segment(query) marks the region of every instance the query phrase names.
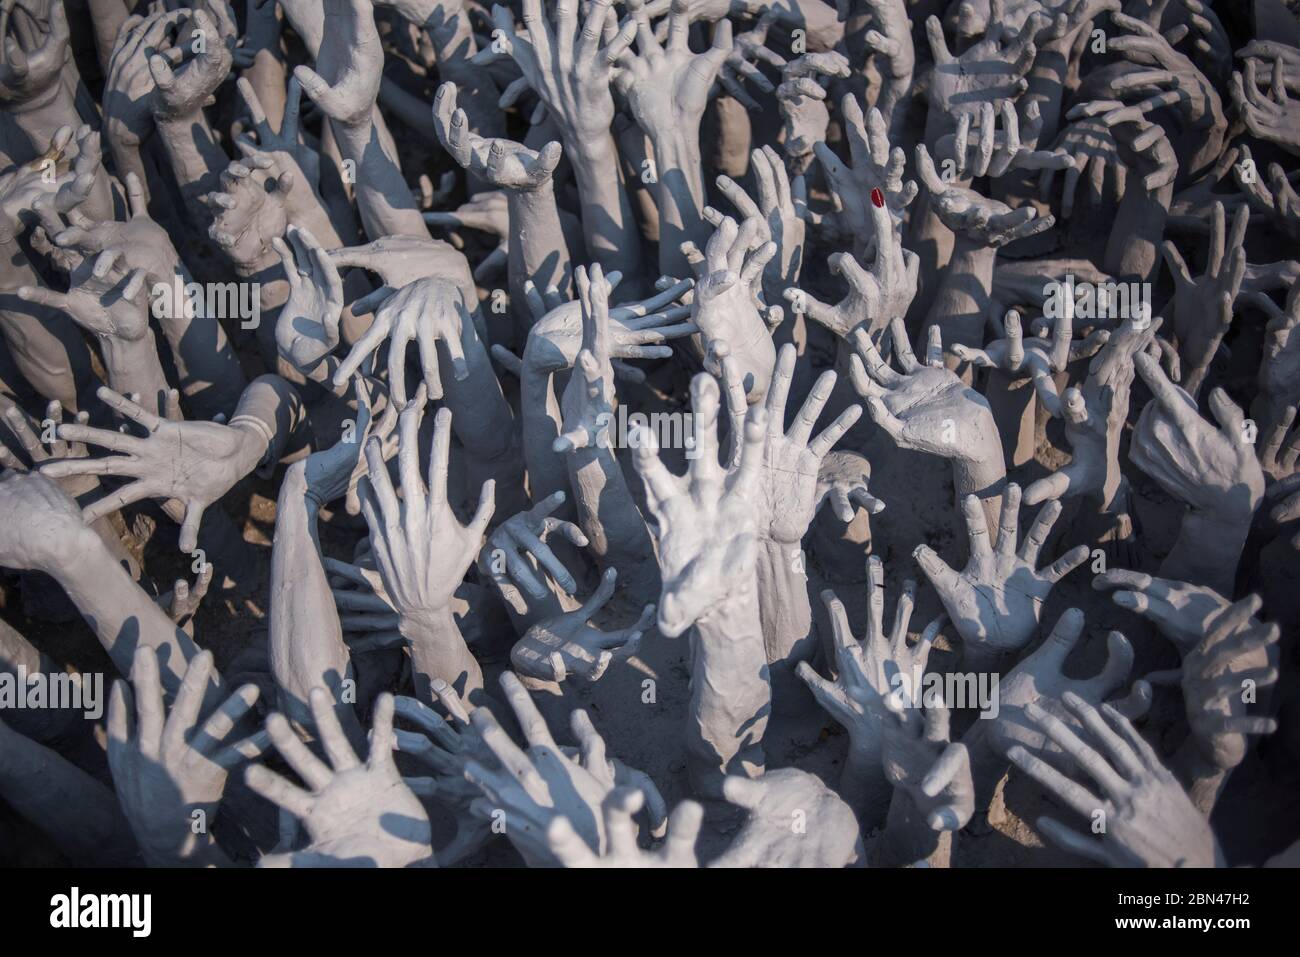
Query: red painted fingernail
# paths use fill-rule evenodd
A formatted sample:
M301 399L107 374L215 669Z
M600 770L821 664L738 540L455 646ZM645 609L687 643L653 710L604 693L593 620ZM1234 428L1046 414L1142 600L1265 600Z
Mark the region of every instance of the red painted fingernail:
M885 203L882 191L878 188L873 188L871 192L871 198L874 205L878 208L883 208Z

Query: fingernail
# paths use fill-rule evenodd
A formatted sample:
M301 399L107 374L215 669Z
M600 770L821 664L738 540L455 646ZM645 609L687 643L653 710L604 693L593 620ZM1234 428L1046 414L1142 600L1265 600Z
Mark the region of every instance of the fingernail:
M871 198L874 205L878 208L883 208L885 203L882 191L878 188L873 188L871 194Z

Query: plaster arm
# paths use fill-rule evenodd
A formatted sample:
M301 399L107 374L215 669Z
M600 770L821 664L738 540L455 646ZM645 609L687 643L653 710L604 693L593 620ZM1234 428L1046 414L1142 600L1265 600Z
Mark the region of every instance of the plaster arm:
M643 6L632 4L633 21L637 24L637 57L628 56L615 82L637 121L653 144L659 218L659 270L662 275L684 275L687 258L681 247L688 242L701 247L710 234L703 213L706 201L699 141L700 122L708 102L709 91L732 47L731 23L724 19L715 24L711 49L697 56L688 46L688 12L685 0L680 0L672 6L667 46L663 48L654 37Z
M758 535L757 575L760 615L776 707L789 707L797 663L813 659L818 641L808 598L808 583L802 543L819 505L819 476L824 458L861 415L861 407L855 404L843 410L820 434L812 435L818 420L832 394L838 376L832 371L822 372L789 428L785 429L786 405L797 362L797 348L789 343L781 349L764 403L767 415L757 513ZM737 438L745 412L744 391L738 368L730 356L721 359L733 426L733 454L741 449Z
M1257 595L1250 595L1218 612L1208 623L1200 640L1184 655L1180 672L1149 675L1152 681L1179 681L1190 732L1171 762L1197 808L1208 818L1234 769L1245 759L1250 747L1249 736L1270 734L1277 730L1278 721L1259 712L1266 709L1247 707L1258 702L1259 689L1278 682L1279 626L1261 623L1256 617L1262 604Z
M79 392L93 379L89 352L79 331L63 315L19 302L15 294L21 287L42 285L42 277L30 261L19 239L32 213L47 207L55 211L73 209L87 198L99 160L99 137L84 126L75 135L71 127L63 127L52 137L44 154L33 162L21 164L0 177L0 267L0 329L16 368L38 393L70 410L80 409Z
M1200 416L1193 399L1170 381L1155 359L1143 352L1133 358L1137 369L1156 397L1144 407L1135 426L1130 449L1131 460L1171 495L1189 505L1176 541L1159 569L1161 577L1207 586L1224 595L1233 593L1237 567L1255 513L1264 497L1264 476L1250 441L1243 412L1218 387L1210 393L1210 406L1220 427L1216 429Z
M167 45L149 56L148 64L155 86L151 102L155 124L180 190L192 215L200 211L199 197L217 188L217 177L230 161L203 113L204 103L226 79L232 67L232 55L206 12L196 8L187 25L196 35L202 33L208 38L201 52L193 53L193 45ZM185 62L185 51L192 52L192 58Z
M1038 234L1054 225L1054 216L1037 216L1037 210L1030 204L1013 209L1005 204L953 183L945 182L939 175L924 144L917 146L916 159L920 176L928 191L931 209L946 228L953 230L954 240L952 254L927 317L926 326L941 328L945 342L978 348L982 343L985 320L990 308L994 270L999 249L1010 242Z
M157 653L164 690L170 696L178 691L189 660L199 652L193 642L133 580L83 518L75 502L46 475L6 472L0 476L0 500L5 514L24 518L7 524L0 540L0 567L38 570L53 576L94 631L121 674L129 673L135 648L148 645ZM219 677L214 673L208 687L209 701L214 703L220 691Z
M675 638L694 625L690 708L686 731L687 762L693 788L701 796L718 797L726 775L761 776L765 761L762 741L772 706L767 661L759 612L755 566L757 551L756 504L760 501L761 463L768 416L765 407L752 407L745 421L743 446L736 466L729 473L718 461L717 422L720 392L712 377L702 374L692 380L692 406L696 419L696 452L684 479L671 475L659 458L657 441L649 431L639 430L635 461L646 487L647 503L658 524L661 575L664 583L658 610L659 631Z
M853 332L850 341L856 351L849 361L853 386L863 398L870 418L902 448L934 454L952 461L954 485L959 501L972 494L980 499L989 522L997 522L1006 474L1001 443L991 409L982 395L964 384L958 376L944 367L938 326L931 326L924 366L915 359L902 318L894 318L890 328L893 356L902 372L891 369L861 325Z
M369 440L366 449L370 485L362 485L362 509L370 530L371 544L389 601L398 614L398 630L410 644L417 691L425 701L432 701L431 682L440 678L475 705L483 702L483 673L461 635L450 607L451 598L480 549L483 535L494 511L495 482L484 482L475 514L468 527L461 524L447 500L448 463L451 439L452 413L444 407L436 414L427 491L419 467L419 427L425 401L423 389L400 415L399 475L404 501L398 502L378 438Z
M1138 106L1126 107L1116 101L1095 101L1078 105L1070 111L1067 118L1076 119L1098 116L1114 137L1120 158L1130 173L1107 243L1103 264L1105 271L1124 281L1153 282L1160 268L1160 251L1179 166L1178 159L1162 127L1149 120Z
M579 302L565 301L558 291L539 292L530 283L525 286L534 320L521 362L497 346L492 354L518 368L521 386L522 441L532 497L536 500L569 488L567 465L561 454L554 451L554 444L564 430L561 426L562 413L554 391L553 374L575 367L582 344L583 323ZM679 321L689 313L689 307L671 305L692 287L691 280L669 284L651 298L610 309L611 363L617 360L665 358L673 354L667 341L695 333L694 324ZM618 274L607 274L606 281L616 287Z
M613 38L605 35L604 26L612 8L612 0L596 0L586 13L579 31L577 5L561 5L556 8L553 27L539 0L526 0L523 6L524 32L517 34L513 15L504 6L493 10L493 24L505 41L503 54L512 57L522 73L524 83L534 90L559 128L561 140L576 175L588 255L610 273L620 271L628 280L628 295L641 292L640 240L629 194L620 181L618 152L611 129L616 107L609 87L616 62L630 45L637 26L629 21ZM481 68L501 55L491 48L479 52L471 62ZM519 92L508 87L502 96Z
M616 434L613 409L614 394L609 303L610 286L597 263L593 265L590 278L581 266L575 274L582 311L582 348L562 398L563 434L554 441L553 451L565 455L578 521L593 556L602 567L619 569L625 584L645 599L657 593L660 585L652 540L628 487L615 451L625 438Z
M294 72L306 93L328 117L344 162L353 164L356 201L364 229L372 240L395 235L428 237L428 231L398 165L387 149L375 120L375 107L381 82L384 55L370 0L326 0L324 7L325 29L316 58L315 69L299 65Z
M125 867L136 864L138 853L132 833L111 789L68 761L56 752L16 731L0 719L0 795L9 807L43 833L69 862L75 865Z
M570 256L556 203L552 176L562 154L559 142L549 143L536 153L508 139L487 139L471 131L470 120L465 111L457 108L458 90L455 84L445 83L439 88L434 104L434 125L441 143L461 166L474 176L505 192L509 225L508 266L510 301L520 330L531 324L523 285L530 280L539 288L555 287L567 295L571 279Z
M928 624L915 646L907 644L917 582L908 580L896 604L894 621L885 628L884 567L878 556L868 559L867 632L860 641L853 636L843 604L829 588L821 594L831 623L833 651L827 656L835 662L835 680L823 679L806 661L798 664L798 673L823 709L849 732L849 748L837 790L853 808L867 830L884 823L893 793L883 766L886 708L883 700L894 690L888 674L894 669L909 682L923 675L932 645L944 623L942 616Z
M319 510L345 495L367 439L371 419L370 398L364 386L357 384L358 409L355 425L338 443L288 467L277 500L275 536L272 548L269 643L272 671L276 679L279 711L301 724L310 724L309 694L312 688L325 688L335 703L334 712L352 740L359 741L363 733L351 706L343 702L343 680L355 677L321 555L317 523Z

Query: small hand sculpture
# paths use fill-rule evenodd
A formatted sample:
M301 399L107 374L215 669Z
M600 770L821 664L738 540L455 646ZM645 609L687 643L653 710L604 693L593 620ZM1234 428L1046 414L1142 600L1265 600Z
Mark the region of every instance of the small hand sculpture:
M0 41L4 48L0 63L0 100L9 110L43 97L62 74L70 53L70 28L62 2L51 2L44 9L48 11L48 19L44 24L24 6L14 4L4 11L4 23L0 30ZM15 35L9 35L8 27L12 23L15 27Z
M891 148L887 122L879 109L872 108L864 119L861 107L850 93L842 99L842 113L850 148L851 167L847 166L823 143L814 144L814 151L828 179L843 220L841 231L847 235L867 237L875 234L872 208L876 207L873 191L880 190L895 229L901 224L905 211L917 194L918 186L914 180L904 180L906 154L900 145ZM859 251L865 254L868 246Z
M431 827L425 809L400 776L393 759L395 736L393 728L394 696L382 693L375 702L369 739L369 754L364 764L345 735L327 690L314 687L308 696L317 736L329 760L328 766L303 743L283 716L273 712L265 725L273 745L306 786L302 788L261 764L250 765L244 775L249 788L302 822L312 842L304 849L263 857L260 866L322 867L355 866L401 867L434 864Z
M395 729L395 745L397 750L418 760L432 773L433 796L436 801L451 808L456 816L457 831L454 840L436 852L440 866L450 866L485 844L492 836L490 822L473 812L473 804L481 798L481 791L465 777L465 768L471 760L487 766L495 764L495 759L470 721L470 706L445 682L434 680L431 689L437 702L448 712L446 718L415 698L399 695L395 699L395 712L397 717L419 728L419 733Z
M117 795L149 866L216 863L208 856L217 850L210 836L229 773L247 761L257 759L271 742L265 730L239 741L237 728L255 704L259 693L256 685L244 685L199 724L213 671L213 655L205 650L191 659L170 711L165 710L156 654L152 646L137 647L131 673L134 695L124 680L114 682L108 712L108 758Z
M1015 105L1011 100L1003 100L996 106L987 100L981 105L979 113L963 112L959 115L955 133L946 135L937 142L935 154L942 164L952 160L954 177L962 179L981 177L997 178L1015 170L1032 170L1057 171L1073 168L1074 159L1061 148L1048 151L1036 149L1042 126L1042 116L1036 102L1031 103L1026 112L1027 125L1022 135ZM1001 130L997 129L997 119L1001 120Z
M1038 234L1054 225L1054 216L1040 216L1032 205L1025 205L1015 209L997 200L986 197L974 190L945 181L939 174L924 144L917 144L916 155L918 172L929 193L932 207L943 224L956 233L982 246L998 248L1014 241Z
M634 0L629 6L633 16L628 24L635 24L638 55L624 53L619 71L613 75L614 86L626 99L633 116L651 138L674 135L675 131L697 129L715 79L732 49L731 22L723 18L714 26L711 48L700 54L693 53L688 46L689 16L686 0L674 0L669 15L667 42L662 47L650 29L644 6ZM621 39L621 34L613 41L616 46Z
M1239 115L1252 135L1275 144L1293 155L1300 156L1300 134L1295 130L1300 121L1300 103L1291 100L1287 92L1283 60L1279 57L1273 61L1271 81L1267 94L1259 90L1255 59L1247 59L1242 73L1233 73L1231 91L1233 103Z
M0 399L0 419L21 448L27 460L21 460L5 446L0 443L0 467L23 473L36 470L47 461L82 458L90 454L83 443L68 441L58 437L57 430L64 420L64 411L60 402L53 400L47 404L45 417L40 425L31 421L22 409L4 399ZM72 498L78 500L99 488L99 479L93 475L78 475L59 480L58 485ZM75 425L85 426L90 422L89 412L81 411L74 416ZM47 423L55 426L52 436L47 431ZM42 435L50 437L53 441L42 443Z
M1172 495L1191 506L1194 511L1213 515L1221 521L1249 521L1263 496L1264 476L1249 440L1243 413L1220 388L1212 391L1209 402L1220 427L1215 429L1201 417L1192 398L1170 381L1156 360L1144 352L1134 357L1135 365L1156 398L1145 406L1135 427L1129 454L1134 463Z
M828 453L822 460L818 475L816 498L818 511L828 505L839 519L846 524L852 521L857 507L865 508L869 514L877 514L885 509L886 503L869 492L870 462L855 452L839 451Z
M1021 501L1020 487L1013 482L1007 486L1002 499L1002 515L996 543L991 544L984 511L975 495L966 496L963 506L970 543L970 558L960 573L949 566L927 544L918 545L913 555L942 600L951 621L961 636L967 661L995 659L1021 651L1036 635L1043 606L1054 585L1086 560L1090 552L1087 545L1079 545L1045 568L1037 569L1038 554L1061 512L1060 502L1050 502L1042 508L1017 554L1018 514Z
M1128 412L1128 402L1135 369L1134 359L1152 340L1161 323L1160 319L1129 319L1114 333L1089 365L1089 376L1082 389L1071 387L1065 391L1059 404L1050 401L1050 394L1043 389L1037 391L1050 415L1065 418L1066 436L1073 450L1072 461L1051 475L1034 482L1025 490L1024 503L1035 506L1049 499L1087 495L1099 500L1104 508L1109 508L1126 484L1120 469L1119 446Z
M40 287L24 286L17 290L19 298L61 310L70 316L77 325L104 340L132 342L142 340L149 332L148 291L146 287L146 273L140 269L127 269L118 250L109 250L100 254L92 263L86 261L73 273L73 286L67 294Z
M599 681L616 657L624 659L636 653L641 637L654 618L655 605L647 605L636 622L627 628L604 632L589 621L612 597L617 576L614 568L606 571L596 592L577 610L532 626L511 651L511 665L520 676L542 682L561 683L573 674L589 682Z
M515 744L488 710L480 707L469 717L472 725L501 766L492 769L472 759L465 768L466 778L480 789L485 797L475 804L479 813L498 820L503 811L506 835L530 866L552 866L560 861L552 856L548 837L557 819L564 819L594 854L604 854L611 838L604 829L605 817L599 810L618 785L615 765L606 759L605 744L583 709L571 711L571 729L579 744L578 753L571 756L555 742L546 723L519 680L510 672L503 672L499 684L524 733L528 747L524 751ZM656 791L645 798L662 809L662 799ZM642 787L650 786L649 779L641 775Z
M1222 858L1209 825L1150 745L1114 707L1102 704L1100 711L1079 695L1066 691L1062 704L1085 731L1086 739L1052 713L1035 703L1026 707L1026 717L1100 786L1105 797L1098 797L1022 746L1013 746L1008 753L1011 760L1061 802L1092 822L1092 833L1102 833L1100 842L1047 816L1036 821L1038 829L1061 848L1111 867L1218 867Z
M369 471L369 485L362 488L362 510L370 530L370 540L387 596L400 617L399 630L413 645L431 677L443 679L466 695L482 686L481 674L460 635L447 632L448 604L477 553L494 510L495 482L490 480L483 484L476 512L468 525L461 525L447 499L452 413L444 407L437 411L426 488L419 469L419 428L423 413L423 389L400 415L399 476L403 499L398 501L378 439L372 438L365 448Z
M512 516L493 529L479 556L478 563L498 584L524 593L529 600L540 601L551 593L543 578L552 581L568 595L577 591L577 581L546 543L547 536L557 532L577 547L587 546L587 538L577 525L550 515L566 500L566 492L557 491L525 511Z
M794 163L804 169L811 161L814 144L825 140L831 114L825 105L826 91L817 80L816 76L847 78L850 74L849 62L843 54L834 51L806 53L786 65L781 73L783 81L777 89L777 99L785 124L784 150Z
M327 359L340 342L339 324L343 306L343 287L337 268L324 249L309 231L291 225L288 230L288 243L277 237L271 242L282 263L290 288L289 296L277 319L276 338L279 354L301 373L310 377L323 360Z
M777 20L777 11L769 7L750 29L734 36L732 49L719 72L718 81L722 88L748 110L757 111L761 109L760 104L750 96L741 83L741 79L747 79L764 93L774 93L777 87L758 69L757 61L761 61L780 70L787 65L786 59L765 45L771 25ZM668 21L661 21L665 38Z
M677 805L668 819L667 834L663 844L654 850L644 850L638 845L633 817L640 812L646 801L642 791L630 788L617 788L606 797L602 805L603 822L607 846L603 852L594 851L576 830L568 817L556 817L549 826L546 837L549 854L561 866L567 868L695 868L699 866L695 845L704 815L703 808L695 801L685 800Z
M720 217L702 256L692 243L683 249L696 272L695 300L692 317L709 352L715 340L725 342L744 375L750 402L757 401L767 390L775 359L775 349L767 326L774 318L759 299L763 270L777 251L773 241L761 242L758 236L768 228L757 218L746 219L739 227L730 217Z
M894 318L905 316L917 291L920 260L916 254L902 247L888 210L873 203L871 216L875 239L875 258L865 270L851 253L832 253L828 261L832 273L844 277L850 290L839 303L829 306L802 290L786 290L784 294L795 312L806 311L808 316L841 338L847 339L858 329L864 329L869 337L877 338Z
M58 436L123 454L95 459L86 458L55 461L42 465L42 472L54 478L81 475L118 476L134 480L84 508L83 516L87 523L145 498L180 500L185 508L179 543L180 550L191 553L197 546L198 529L205 509L216 502L263 459L270 444L264 428L236 417L229 425L212 422L186 422L161 418L104 386L96 394L105 405L144 430L143 437L76 424L59 426ZM179 398L174 389L168 403L175 408Z
M929 99L932 113L954 120L962 112L972 112L983 102L1018 98L1029 87L1025 78L1037 55L1034 37L1036 24L1027 24L1016 34L1003 22L991 19L983 36L957 57L950 53L939 17L929 16L925 25L934 65L930 78Z
M615 67L632 42L637 28L630 20L615 36L606 35L603 27L610 13L613 0L597 0L587 12L580 33L577 28L578 9L573 5L562 5L556 9L554 29L544 13L540 0L529 0L522 11L526 34L517 34L512 14L504 7L493 10L493 24L508 40L507 51L558 124L570 152L575 141L607 135L616 110L609 86ZM472 61L479 64L492 61L497 53L486 47Z
M890 343L900 372L890 368L864 329L858 327L849 338L856 351L850 360L853 385L865 402L869 416L901 447L951 458L968 457L990 442L1001 446L993 416L985 398L944 366L938 326L932 327L924 366L916 360L901 317L893 318L890 327Z
M407 406L408 394L405 368L407 348L414 342L418 348L423 379L430 399L441 400L444 394L439 364L439 342L455 379L462 381L469 376L462 339L463 324L473 321L461 288L454 280L431 277L413 281L401 287L378 306L371 326L354 345L334 373L334 384L344 384L384 342L388 341L388 372L392 400L399 410Z
M802 175L790 179L780 158L769 145L751 152L751 166L759 189L757 203L729 177L721 174L716 181L719 189L734 205L745 221L754 220L763 224L767 230L760 229L756 237L762 244L770 240L776 244L777 252L764 268L763 287L765 301L774 302L781 297L787 288L797 282L803 261L805 231L810 215L807 204L805 180Z
M981 349L954 344L950 351L960 359L982 368L999 369L1014 381L1030 379L1047 407L1059 408L1060 398L1053 376L1065 371L1068 362L1093 356L1109 339L1109 330L1097 330L1082 341L1073 342L1071 310L1066 310L1055 319L1050 339L1045 328L1038 336L1024 339L1019 312L1009 310L1001 322L1003 337L988 343Z
M328 117L348 127L356 127L369 122L380 88L384 55L370 0L324 0L326 22L333 28L325 30L316 56L315 69L302 65L294 67L294 74L308 95Z
M191 36L211 37L213 41L200 44L172 45L157 44L148 54L148 66L155 85L150 107L159 121L183 119L197 114L229 75L233 61L230 49L219 37L216 26L208 12L200 8L192 10L186 29Z
M738 465L728 472L719 464L717 438L718 388L712 376L701 374L692 379L692 406L695 417L695 457L690 460L688 474L684 479L671 475L659 458L657 441L648 430L638 432L635 464L645 484L648 507L658 523L659 555L663 580L663 592L658 611L658 628L666 637L677 637L733 590L745 586L752 577L757 548L756 505L761 499L762 463L768 427L766 408L752 407L744 426L744 442Z
M808 686L819 704L849 732L850 746L840 790L855 807L866 804L868 816L881 816L887 803L877 781L883 781L882 758L887 725L894 721L884 700L901 687L910 701L919 698L920 686L933 642L945 622L942 616L929 623L915 645L908 645L908 635L917 583L907 580L897 602L892 628L885 628L884 573L882 561L875 555L868 560L868 630L861 642L854 638L842 603L829 589L822 593L834 636L836 679L832 682L821 677L807 662L800 662L796 672Z
M237 270L250 276L276 262L273 241L285 235L289 222L286 199L294 183L295 172L280 167L272 158L267 157L260 165L234 161L220 175L221 190L205 195L202 200L214 213L209 235L230 258Z
M1100 591L1118 589L1111 592L1112 600L1121 607L1149 618L1184 656L1199 644L1209 628L1211 621L1231 606L1231 602L1212 589L1204 586L1155 577L1144 573L1119 569L1111 569L1093 578L1092 587Z
M1040 727L1026 716L1026 710L1032 704L1053 708L1053 701L1070 691L1096 706L1124 684L1130 673L1134 659L1133 647L1121 633L1112 630L1107 637L1107 656L1101 671L1090 679L1067 678L1063 665L1082 636L1085 624L1084 614L1074 607L1062 613L1044 642L999 681L998 711L987 726L994 749L1003 754L1017 744L1041 753L1045 747L1054 755L1060 753L1049 746ZM1136 682L1128 698L1116 706L1134 716L1144 713L1151 701L1151 688L1144 682Z
M1181 682L1187 718L1195 748L1201 758L1215 768L1230 769L1244 761L1248 748L1247 735L1267 735L1277 730L1277 721L1270 717L1248 715L1247 704L1256 700L1258 689L1277 683L1279 672L1269 661L1276 661L1276 647L1280 634L1277 624L1263 624L1254 618L1261 608L1260 598L1252 595L1225 608L1209 622L1203 638L1184 656L1181 671Z
M1084 118L1073 120L1062 129L1053 145L1053 153L1063 153L1074 161L1062 170L1049 166L1044 167L1040 175L1040 196L1046 201L1052 194L1052 185L1058 172L1063 172L1061 196L1059 210L1062 217L1068 219L1074 214L1078 200L1078 186L1086 173L1088 186L1083 198L1093 207L1118 204L1124 192L1128 168L1122 162L1114 136L1109 127L1098 118Z
M549 180L560 160L562 151L559 142L548 143L539 151L533 151L507 139L481 137L469 130L465 112L456 108L456 86L445 82L439 87L433 106L435 127L439 140L460 166L498 188L516 190L534 189Z

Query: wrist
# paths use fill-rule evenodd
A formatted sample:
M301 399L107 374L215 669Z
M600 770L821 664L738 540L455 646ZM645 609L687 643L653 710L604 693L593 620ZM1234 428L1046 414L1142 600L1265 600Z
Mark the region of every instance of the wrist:
M398 630L411 644L427 644L446 636L448 627L455 627L454 616L450 607L450 598L439 604L433 603L412 608L398 610L400 620Z
M241 477L250 473L262 463L272 445L274 437L269 427L258 418L248 415L236 415L227 425L240 434L241 438L238 450L234 457Z
M76 116L75 109L65 109L58 101L66 99L68 108L73 107L70 98L65 95L66 90L61 81L62 74L58 74L52 80L49 86L22 103L9 102L6 106L7 112L17 117L43 112L49 110L62 114L60 118L67 119Z
M58 531L57 540L61 554L52 556L46 561L33 562L32 567L51 575L72 595L78 581L96 581L103 578L106 546L93 529L78 522Z
M284 508L286 503L298 501L304 502L308 517L313 518L325 504L322 495L310 485L306 472L306 459L300 459L286 468L280 491L278 508Z
M972 494L982 498L1000 494L1006 482L1006 473L1002 450L997 439L998 434L994 425L990 434L984 437L992 440L979 442L972 453L952 458L954 485L959 498Z

